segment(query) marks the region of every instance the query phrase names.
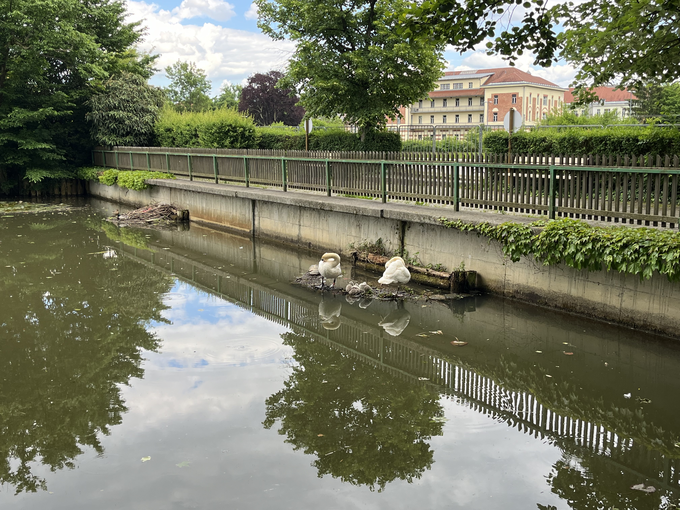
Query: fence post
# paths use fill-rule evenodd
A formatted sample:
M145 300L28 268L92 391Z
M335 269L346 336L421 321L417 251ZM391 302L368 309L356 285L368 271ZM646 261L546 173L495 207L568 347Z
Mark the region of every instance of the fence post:
M219 183L218 172L218 168L217 159L216 155L213 155L213 163L214 175L215 183Z
M550 173L549 194L549 219L554 221L556 213L555 194L556 190L555 186L556 184L555 182L556 170L554 166L550 166L549 169Z
M386 178L386 171L385 160L381 161L381 197L382 203L386 203L387 201Z
M169 153L166 152L165 154L166 158L166 162L167 172L170 173L170 157Z
M150 161L150 155L148 151L146 151L146 152L147 170L149 171L151 170Z
M119 169L119 155L118 151L115 151L115 157L116 165L116 169Z
M106 152L107 151L103 150L100 152L102 153L103 163L104 168L107 168Z
M326 193L329 198L331 195L331 180L330 167L330 163L328 159L326 159L325 162L326 185Z
M129 151L130 165L130 169L131 171L134 170L134 166L133 155L132 151Z
M282 181L283 191L286 192L287 190L287 166L286 162L285 157L281 157L282 171Z
M249 167L247 155L243 157L244 165L244 171L245 187L249 187L250 184Z
M432 150L433 154L436 153L436 126L437 125L433 126L433 133L432 142L433 140Z
M459 167L458 163L454 163L453 167L454 175L454 188L453 192L454 196L454 211L459 211L460 204L459 189Z
M480 123L479 130L479 149L480 157L483 152L483 127L485 127L481 124Z
M191 154L187 154L188 171L189 175L189 180L193 182L192 164L191 158Z
M95 163L95 150L92 150L91 153L92 164L94 167Z

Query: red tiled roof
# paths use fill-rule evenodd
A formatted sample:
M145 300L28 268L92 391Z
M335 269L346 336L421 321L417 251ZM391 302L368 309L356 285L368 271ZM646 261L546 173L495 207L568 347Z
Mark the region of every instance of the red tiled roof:
M441 90L433 91L429 92L429 97L434 99L435 98L442 98L464 96L477 96L484 95L484 91L480 88L474 89L468 89L446 90Z
M638 98L635 95L626 89L621 89L615 90L614 87L596 87L592 89L599 99L608 102L623 101L634 100ZM575 100L573 93L574 89L573 87L565 92L564 103L573 103Z
M529 73L513 67L500 68L484 69L465 71L453 71L445 72L445 76L465 77L472 75L491 75L484 84L483 86L496 85L507 83L530 83L558 88L559 86L540 77L534 76Z

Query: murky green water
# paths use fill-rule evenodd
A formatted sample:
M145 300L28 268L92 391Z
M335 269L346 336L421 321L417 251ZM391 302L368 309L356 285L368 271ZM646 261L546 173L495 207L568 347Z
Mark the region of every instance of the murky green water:
M188 231L120 231L99 219L112 205L96 201L81 211L0 217L0 506L13 509L172 508L286 509L407 508L452 509L639 509L676 508L680 497L680 344L604 324L485 296L445 304L358 302L322 295L288 284L318 259L318 253L302 253L194 226ZM656 488L652 494L630 488L639 483Z

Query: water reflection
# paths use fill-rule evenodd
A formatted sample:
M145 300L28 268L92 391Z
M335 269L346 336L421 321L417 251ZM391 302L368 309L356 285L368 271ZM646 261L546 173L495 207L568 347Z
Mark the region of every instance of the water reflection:
M433 464L433 452L428 442L432 436L441 435L443 412L437 392L422 384L413 385L411 381L378 371L358 358L336 351L308 336L289 333L283 336L284 344L293 347L296 364L283 389L267 399L265 427L269 428L278 423L279 431L294 448L316 457L313 463L320 477L327 474L355 485L365 485L372 489L382 490L389 482L398 479L410 482L418 478Z
M411 316L409 312L405 310L403 301L398 301L396 305L398 307L394 310L378 324L390 335L393 336L400 336L409 324Z
M155 270L129 260L112 257L112 251L94 230L82 235L83 223L72 224L73 214L37 218L32 215L2 221L0 248L0 287L3 296L0 320L0 431L0 482L12 485L16 493L47 488L45 480L33 472L34 463L41 463L53 470L74 467L74 459L88 446L99 454L103 453L100 438L121 422L126 408L119 389L134 377L142 377L142 350L156 351L159 340L146 329L150 321L161 321L162 295L171 286L171 280Z
M250 480L288 481L291 502L304 492L355 491L334 506L380 494L382 506L399 506L412 493L428 507L509 508L673 508L680 488L680 410L678 406L680 355L676 347L636 333L487 297L448 303L352 302L292 286L288 283L319 259L316 253L295 252L194 226L189 232L119 230L90 220L91 230L71 223L70 216L0 222L0 283L4 298L0 316L0 375L1 480L24 492L46 487L33 466L41 462L53 470L74 466L77 455L91 446L97 453L127 425L125 442L141 428L152 439L136 443L132 453L119 462L116 488L134 479L179 483L196 473L183 489L192 505L209 492L215 501L225 501L219 489L229 486L235 497L251 497L251 508L278 508L279 499L257 499L265 488L240 486ZM158 350L159 340L146 330L150 321L160 321L164 298L175 325L160 327L167 352L148 354L147 380L134 382L130 392L143 402L138 411L120 388L141 375L142 349ZM515 490L503 473L520 470L528 467L516 499L493 504L479 495L493 492L505 496ZM142 482L140 492L153 499L172 492L170 485L151 491ZM452 495L466 476L469 491L463 503ZM313 465L312 482L305 478L310 466L291 451L304 452ZM658 490L650 495L629 489L640 482ZM213 474L206 467L212 454L220 457ZM148 380L155 367L162 375L156 387ZM154 461L141 465L139 458L148 454ZM131 477L129 458L140 470ZM463 347L450 344L456 338L468 343ZM204 440L204 426L213 432ZM159 466L165 452L168 466Z

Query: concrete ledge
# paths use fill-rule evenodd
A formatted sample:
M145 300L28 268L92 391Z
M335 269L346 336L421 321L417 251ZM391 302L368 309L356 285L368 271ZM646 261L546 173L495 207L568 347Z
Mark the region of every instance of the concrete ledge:
M544 266L529 256L515 263L504 257L500 243L477 234L444 227L438 222L441 217L476 224L484 222L495 225L509 221L528 224L535 219L520 216L466 211L455 212L450 209L323 196L182 180L150 180L151 188L140 192L91 183L91 193L95 196L135 206L145 205L153 201L173 204L190 211L191 220L239 233L276 240L294 246L319 251L335 251L345 256L361 245L381 240L384 246L424 265L441 265L450 271L462 267L477 272L479 286L487 291L538 305L554 308L680 338L680 307L672 305L680 301L680 285L656 273L650 280L640 281L638 276L603 271L595 272L579 271L565 265Z

